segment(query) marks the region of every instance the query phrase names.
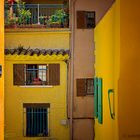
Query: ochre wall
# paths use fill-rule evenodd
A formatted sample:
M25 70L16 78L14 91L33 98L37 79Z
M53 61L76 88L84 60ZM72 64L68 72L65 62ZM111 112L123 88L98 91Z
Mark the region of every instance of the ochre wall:
M139 103L140 96L139 91L140 93L140 85L139 87L140 79L139 73L140 69L140 56L139 54L140 50L139 46L140 46L139 40L140 34L139 35L140 29L139 27L140 23L140 17L139 10L140 0L126 0L120 1L118 0L108 12L107 14L97 26L95 31L96 55L96 72L97 76L103 77L103 125L99 125L96 119L95 128L95 140L100 140L104 139L113 140L129 140L131 139L136 140L140 140L140 114L139 110L140 102ZM115 92L115 119L114 121L109 118L109 111L107 99L107 88L113 88ZM120 13L120 20L119 17L119 11ZM108 72L106 71L108 68Z
M42 48L55 49L69 49L69 38L70 32L68 31L59 31L57 32L53 31L49 32L45 31L46 32L6 32L5 37L5 47L8 48L15 48L19 46L20 44L27 48L29 47L34 48L39 48L44 49Z
M118 98L117 87L117 83L119 76L119 55L120 53L119 49L120 45L119 40L120 33L119 16L119 1L116 1L96 27L94 32L95 36L95 73L96 77L102 78L103 82L102 95L103 93L103 124L99 124L97 119L95 119L95 140L105 140L103 139L110 140L118 140L118 116L117 105ZM111 119L109 108L108 95L108 90L110 89L114 89L114 94L115 116L115 120ZM113 96L111 96L111 104L113 104Z
M79 119L75 119L73 122L74 140L93 140L94 134L94 122L93 118L94 118L93 114L94 114L93 96L77 97L76 83L76 79L79 78L93 78L95 73L93 65L94 65L94 39L93 41L94 36L93 29L77 29L77 24L76 20L77 18L76 14L77 10L92 11L96 11L96 22L100 22L99 21L105 13L106 11L110 6L114 0L76 0L75 7L75 31L74 35L75 39L74 46L74 102L73 117L76 118L81 118ZM81 134L82 131L82 136Z
M2 69L4 69L4 22L3 24L4 20L4 9L2 8L4 8L3 4L4 6L4 1L2 0L0 0L0 65L2 65ZM2 77L0 77L0 140L3 140L4 138L4 71L2 74Z
M121 41L121 46L120 69L119 90L118 88L119 100L118 98L119 104L118 103L119 108L119 132L120 140L140 140L140 108L139 110L140 102L140 73L139 75L140 69L140 14L139 10L140 2L139 0L123 0L119 3L121 3L121 8L120 6L121 12L120 18L121 22L121 35L120 33Z
M94 128L93 119L93 95L89 95L82 97L77 97L76 83L76 79L79 78L93 78L94 74L94 70L93 65L94 61L93 50L94 52L93 34L93 30L91 29L87 29L83 30L81 29L77 29L77 25L75 25L75 40L74 45L75 43L74 52L74 100L73 117L76 118L81 118L79 119L74 119L73 124L73 139L76 140L92 140L93 138L94 132L93 126ZM94 5L92 0L83 1L79 0L77 0L75 4L75 24L77 19L76 15L76 11L79 10L93 10L94 12ZM81 134L82 132L82 136Z
M5 62L5 73L7 73L6 77L5 78L5 126L5 140L19 140L32 139L37 140L42 138L29 138L23 137L23 103L50 103L49 124L50 133L50 137L55 138L58 140L69 140L69 128L70 127L61 125L61 120L67 120L67 110L66 106L67 106L66 100L67 90L67 65L65 62L61 61L49 61L43 60L38 61L32 60L28 61L24 60L25 61L16 60L12 59L14 57L11 57L11 59L8 57ZM27 87L13 86L13 64L17 64L37 64L60 63L60 86L46 87L42 88L32 87Z

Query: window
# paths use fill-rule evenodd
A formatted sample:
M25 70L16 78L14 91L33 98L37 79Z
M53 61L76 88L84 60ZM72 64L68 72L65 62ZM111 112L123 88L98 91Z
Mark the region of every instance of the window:
M41 65L33 64L35 65L31 64L33 65L26 65L26 74L25 72L26 78L26 84L29 85L47 85L48 80L47 77L47 72L48 66L46 65Z
M77 79L76 83L77 85L77 96L81 96L92 95L94 94L94 79L92 78L84 78L80 79Z
M80 29L90 29L95 27L95 11L77 11L77 28Z
M14 74L13 72L14 85L60 85L60 64L29 64L23 65L25 64L14 64L13 66L13 70Z
M45 137L49 136L49 124L48 120L49 114L48 116L50 104L42 104L36 103L38 104L30 103L25 103L27 104L23 104L24 112L24 136L31 137Z

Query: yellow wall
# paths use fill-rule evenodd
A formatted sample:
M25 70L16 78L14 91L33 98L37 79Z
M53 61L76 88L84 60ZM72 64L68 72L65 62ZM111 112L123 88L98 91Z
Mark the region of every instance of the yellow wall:
M140 104L140 53L140 40L139 42L140 36L140 14L139 10L140 2L139 0L123 0L119 3L121 3L121 8L120 6L121 12L120 18L121 22L121 35L120 33L121 41L121 50L120 55L121 53L120 60L120 72L119 87L118 91L119 97L118 101L119 101L118 107L119 109L119 124L120 140L139 140L140 138L140 108L139 110Z
M36 61L31 60L31 61L21 60L23 61L13 60L11 56L11 61L8 57L8 61L6 58L5 65L5 73L7 73L7 75L5 79L5 92L6 96L5 101L5 140L21 140L28 139L25 137L23 137L23 103L50 103L50 113L49 117L50 123L49 121L50 127L50 137L57 138L57 140L68 140L69 138L69 130L68 126L64 126L60 124L61 120L67 119L66 97L67 93L67 65L65 62L61 61L48 61L44 60ZM31 63L36 64L60 63L60 86L56 86L43 88L31 88L17 86L13 86L13 65L14 63L31 64ZM33 138L37 140L41 138Z
M5 47L7 48L11 48L18 47L20 44L27 48L29 47L34 48L39 48L58 49L69 49L69 38L70 32L68 31L60 31L56 32L52 31L48 32L47 31L43 32L21 32L14 32L10 31L12 32L6 32L5 37Z
M107 13L96 27L94 32L95 36L95 73L96 77L102 78L103 80L103 124L99 124L97 119L95 119L95 140L105 140L103 139L110 140L118 140L118 127L117 102L117 82L119 74L119 31L119 5L119 1L116 1ZM110 89L114 89L115 93L115 120L111 119L109 108L108 97L108 90Z
M67 101L66 103L67 97L67 64L63 61L68 60L69 56L67 55L63 56L61 55L45 56L40 55L39 57L35 55L33 56L13 56L9 55L5 56L5 72L7 75L5 78L5 135L5 140L17 140L28 139L25 137L23 137L23 103L50 103L50 137L57 138L57 140L69 140L69 126L64 126L60 124L61 120L67 119ZM34 48L45 49L69 49L69 41L70 31L53 31L55 30L49 31L36 31L30 31L24 30L20 31L12 29L6 30L5 35L5 48L17 48L20 44L26 48L30 47L30 49ZM13 63L22 63L26 64L37 63L37 64L60 63L60 69L61 67L60 73L61 85L57 86L41 88L30 88L15 86L13 86ZM36 140L41 138L35 138Z
M1 78L0 76L0 140L1 140L5 139L3 138L4 134L4 72ZM3 4L3 0L0 0L0 66L1 64L4 70L4 23L3 25L4 20L4 16L3 12L4 14Z
M140 27L139 29L140 21L140 17L139 10L140 0L126 0L120 1L118 0L108 12L102 20L97 26L95 30L96 56L96 75L102 77L104 82L103 83L103 125L99 125L96 119L95 132L95 140L100 140L104 139L113 140L129 140L131 139L136 140L140 140L140 119L139 121L140 115L139 109L140 103L139 101L140 97L140 78L139 74L140 70L140 54L139 56L140 48L139 38L140 36ZM107 98L107 88L111 88L115 89L115 121L109 119L109 114ZM119 16L119 11L120 13L120 19Z

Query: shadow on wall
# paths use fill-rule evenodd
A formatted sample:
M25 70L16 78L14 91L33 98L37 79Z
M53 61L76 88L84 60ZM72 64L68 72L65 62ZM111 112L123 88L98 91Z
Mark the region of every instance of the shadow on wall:
M96 6L96 26L104 16L109 9L110 9L112 5L115 1L116 0L95 0Z

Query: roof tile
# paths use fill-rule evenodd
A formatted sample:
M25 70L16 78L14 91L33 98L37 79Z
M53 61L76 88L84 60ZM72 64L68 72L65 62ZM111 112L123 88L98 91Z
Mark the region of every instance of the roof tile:
M5 55L28 55L33 56L35 53L37 56L41 55L41 54L45 56L46 55L60 55L60 54L64 56L65 55L67 54L68 56L70 54L69 50L59 49L61 50L57 49L38 49L40 48L32 49L28 49L30 48L26 49L23 48L21 49L22 48L8 49L6 47L5 51Z

